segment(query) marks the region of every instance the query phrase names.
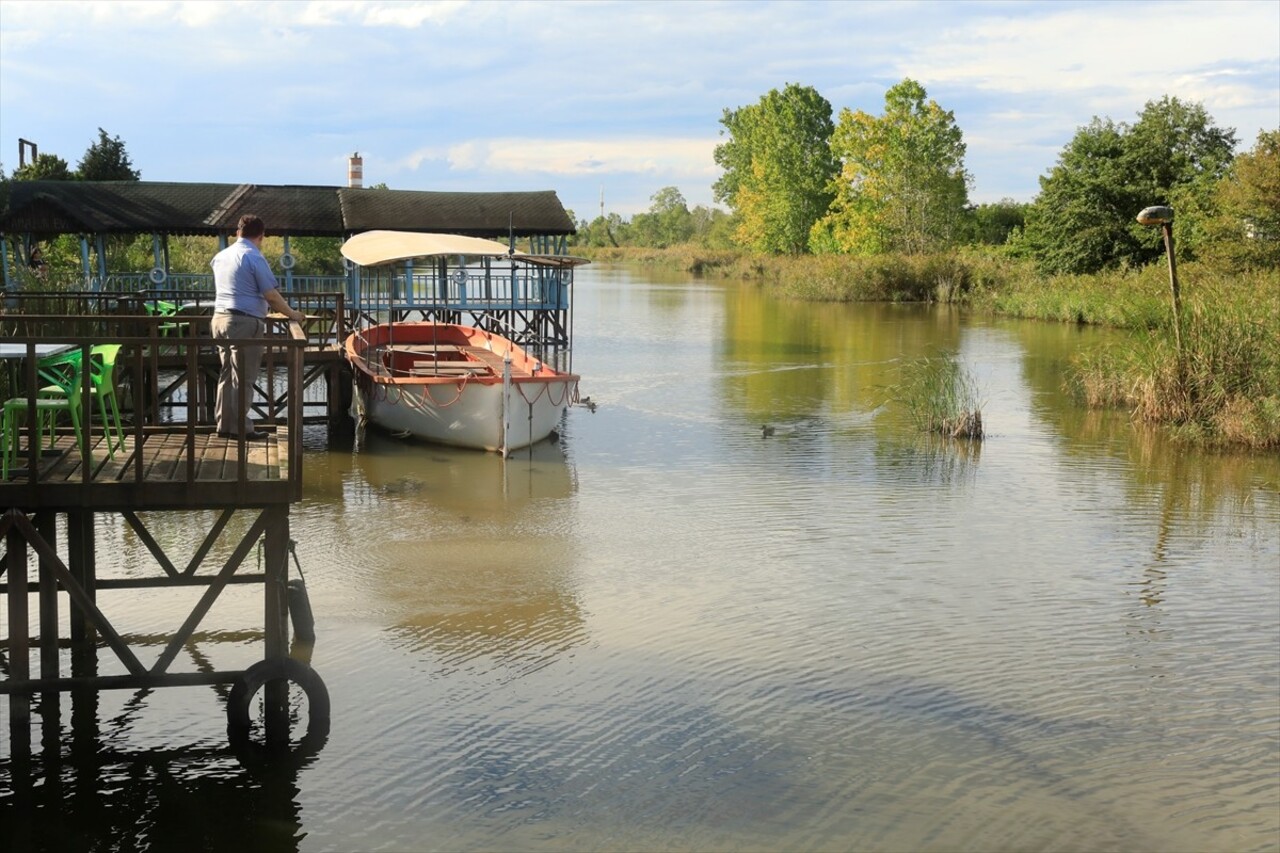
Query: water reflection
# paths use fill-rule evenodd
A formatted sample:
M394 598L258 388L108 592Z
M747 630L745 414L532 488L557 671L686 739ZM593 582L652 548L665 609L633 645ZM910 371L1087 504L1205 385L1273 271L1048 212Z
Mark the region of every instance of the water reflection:
M922 434L906 440L884 440L876 445L875 461L885 474L891 474L902 484L929 485L951 487L972 485L976 479L982 452L982 441L950 439L932 434Z
M756 423L879 409L887 400L887 388L896 381L897 361L958 349L962 328L957 312L919 306L885 305L825 305L797 304L764 299L744 288L727 295L723 329L716 352L727 375L719 390L724 405Z
M296 851L303 837L297 775L309 761L261 760L247 768L226 744L225 737L174 738L174 746L130 744L131 737L145 742L155 736L137 716L146 704L163 704L160 693L141 693L131 697L113 714L103 708L117 702L105 692L79 691L42 696L34 711L42 734L34 751L15 736L0 779L0 848L8 851L169 850L226 849ZM63 718L69 704L70 720Z
M575 473L558 441L544 441L518 451L506 461L498 454L401 441L370 430L356 447L355 463L347 485L354 497L374 496L384 499L406 502L406 509L418 512L488 518L507 521L515 520L530 503L566 499L576 490Z
M365 492L381 505L395 505L382 530L379 548L381 589L403 616L387 629L394 646L412 652L430 652L434 666L445 673L481 660L514 676L538 670L587 639L584 617L574 587L575 554L566 513L576 489L575 473L559 443L543 441L504 460L498 455L408 443L370 434L358 450L359 470L348 486L356 493ZM422 533L421 519L431 519L429 540Z

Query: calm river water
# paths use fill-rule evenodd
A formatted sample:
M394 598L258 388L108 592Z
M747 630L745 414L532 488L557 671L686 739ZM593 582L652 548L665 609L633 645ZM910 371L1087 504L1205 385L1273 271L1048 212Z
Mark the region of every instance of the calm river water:
M574 368L597 409L571 408L560 441L510 459L413 445L374 435L338 447L309 435L305 496L292 521L320 635L311 659L333 696L333 729L325 746L297 767L245 767L225 748L224 694L204 686L61 700L61 727L34 725L34 792L20 805L9 782L10 743L0 743L0 849L300 850L1276 851L1280 839L1280 458L1193 453L1071 404L1060 389L1066 359L1104 334L1070 326L973 318L944 308L778 304L750 288L591 265L576 284ZM887 399L904 362L955 352L981 386L988 440L979 447L939 445L913 433ZM244 666L261 657L261 589L230 588L182 659L185 668ZM102 593L106 610L154 655L192 606L172 594ZM105 518L99 554L121 552L120 575L155 571L137 537ZM152 518L158 539L189 554L211 518Z

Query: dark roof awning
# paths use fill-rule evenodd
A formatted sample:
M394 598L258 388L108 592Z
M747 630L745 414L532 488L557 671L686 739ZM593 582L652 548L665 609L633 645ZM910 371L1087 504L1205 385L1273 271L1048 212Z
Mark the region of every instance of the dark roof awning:
M204 235L232 234L242 213L255 213L265 221L270 235L342 237L373 229L450 233L487 237L574 234L575 226L553 191L517 192L428 192L317 186L144 182L9 181L7 202L0 214L0 232L29 233L38 238L64 233Z
M394 230L422 232L443 232L482 237L505 236L509 229L517 236L541 234L572 234L575 228L554 192L511 192L493 193L425 192L342 188L338 190L344 222L351 233L372 230Z

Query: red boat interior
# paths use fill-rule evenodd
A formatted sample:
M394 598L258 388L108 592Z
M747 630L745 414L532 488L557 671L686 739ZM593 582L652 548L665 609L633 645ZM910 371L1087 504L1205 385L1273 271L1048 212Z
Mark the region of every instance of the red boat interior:
M493 353L481 347L426 344L399 344L380 348L380 364L391 376L486 376L501 375L502 360ZM518 372L513 362L513 374Z

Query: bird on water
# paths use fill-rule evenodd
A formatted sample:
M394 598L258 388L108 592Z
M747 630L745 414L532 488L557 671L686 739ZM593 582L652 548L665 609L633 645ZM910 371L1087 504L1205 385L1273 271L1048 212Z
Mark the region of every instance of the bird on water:
M762 438L767 438L775 434L775 427L766 424L762 426Z

